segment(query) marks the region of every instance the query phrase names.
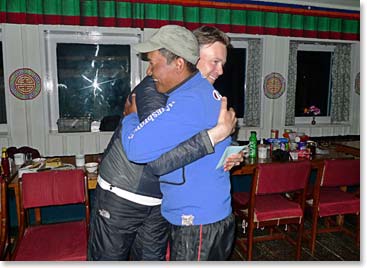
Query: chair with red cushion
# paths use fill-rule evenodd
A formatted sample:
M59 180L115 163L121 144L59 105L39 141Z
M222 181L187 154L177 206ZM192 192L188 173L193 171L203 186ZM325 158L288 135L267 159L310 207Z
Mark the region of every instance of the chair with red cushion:
M90 216L89 207L89 200L87 188L87 180L83 170L77 169L72 170L65 170L30 173L23 174L20 189L21 200L20 231L14 252L12 255L12 260L19 261L80 261L87 259L87 248L89 221ZM35 208L67 205L69 204L83 204L85 207L85 214L82 220L34 225L29 225L29 210Z
M307 200L307 205L311 207L312 211L312 223L311 230L305 230L305 234L310 236L310 248L313 255L314 252L317 233L336 232L342 231L355 237L357 245L359 242L359 224L360 202L359 194L360 174L360 159L334 159L332 160L325 160L324 163L323 170L319 171L313 188L312 199ZM347 229L339 219L344 219L339 216L351 214L357 215L356 230L354 231ZM324 218L326 226L325 229L318 225L318 218ZM345 188L351 186L357 186L357 190L355 193ZM332 219L334 215L338 219Z
M1 198L0 212L0 261L5 260L9 257L10 240L9 239L9 226L8 228L9 220L8 211L7 190L7 182L0 174L0 200Z
M258 164L253 177L251 189L246 203L246 195L242 195L242 199L237 195L234 208L234 213L236 217L245 221L242 225L245 227L245 237L236 241L247 253L247 259L252 260L253 243L263 241L285 239L296 246L296 259L299 260L301 256L301 245L303 233L305 203L307 187L311 169L311 165L309 161L299 161L294 162ZM297 236L296 240L292 239L290 230L283 231L281 226L286 226L289 224L295 225L297 230ZM267 229L264 235L254 235L255 228L263 228ZM292 196L297 196L297 198L292 198Z

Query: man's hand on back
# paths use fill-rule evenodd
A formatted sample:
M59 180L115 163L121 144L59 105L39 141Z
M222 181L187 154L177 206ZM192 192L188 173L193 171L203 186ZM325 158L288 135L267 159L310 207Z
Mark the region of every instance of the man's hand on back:
M136 94L132 94L131 97L131 103L128 96L125 103L123 115L126 116L133 112L137 113L136 98Z
M233 108L227 109L227 98L222 96L220 113L218 118L217 125L213 128L209 130L208 129L208 134L212 142L213 146L223 140L235 131L237 120L234 109Z

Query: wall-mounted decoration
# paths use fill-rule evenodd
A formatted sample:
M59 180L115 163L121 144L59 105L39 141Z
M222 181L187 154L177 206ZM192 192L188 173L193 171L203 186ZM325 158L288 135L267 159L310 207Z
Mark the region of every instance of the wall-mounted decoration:
M360 94L360 72L358 72L357 76L356 74L355 83L355 91L359 96Z
M10 75L9 80L9 84L10 90L13 95L19 99L24 100L29 100L33 99L40 93L41 89L41 79L38 74L29 68L20 68L15 71Z
M278 98L284 93L285 89L285 80L281 74L274 72L267 75L264 80L264 85L263 85L265 96L271 99L275 99Z

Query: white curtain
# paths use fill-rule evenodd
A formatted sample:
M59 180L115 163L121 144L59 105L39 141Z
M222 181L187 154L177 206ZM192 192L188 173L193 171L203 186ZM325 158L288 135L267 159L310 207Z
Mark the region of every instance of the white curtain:
M337 44L332 59L332 85L331 108L331 122L344 122L349 120L350 95L351 89L351 80L350 76L351 66L351 44Z
M245 104L243 121L245 126L251 126L256 127L260 126L261 100L260 98L261 94L261 73L262 51L262 45L260 39L248 40L248 66L246 74Z

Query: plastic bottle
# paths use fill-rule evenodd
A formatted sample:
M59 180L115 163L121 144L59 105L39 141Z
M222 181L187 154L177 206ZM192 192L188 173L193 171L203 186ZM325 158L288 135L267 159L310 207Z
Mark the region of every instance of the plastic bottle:
M251 131L250 137L249 140L249 157L252 158L256 158L257 154L257 140L256 133L255 131Z
M1 164L2 168L2 173L3 177L9 177L10 175L10 169L9 160L8 158L7 151L6 147L3 147L2 150Z
M267 148L265 144L263 143L263 139L260 139L260 143L258 147L258 158L262 159L266 159L267 157Z

